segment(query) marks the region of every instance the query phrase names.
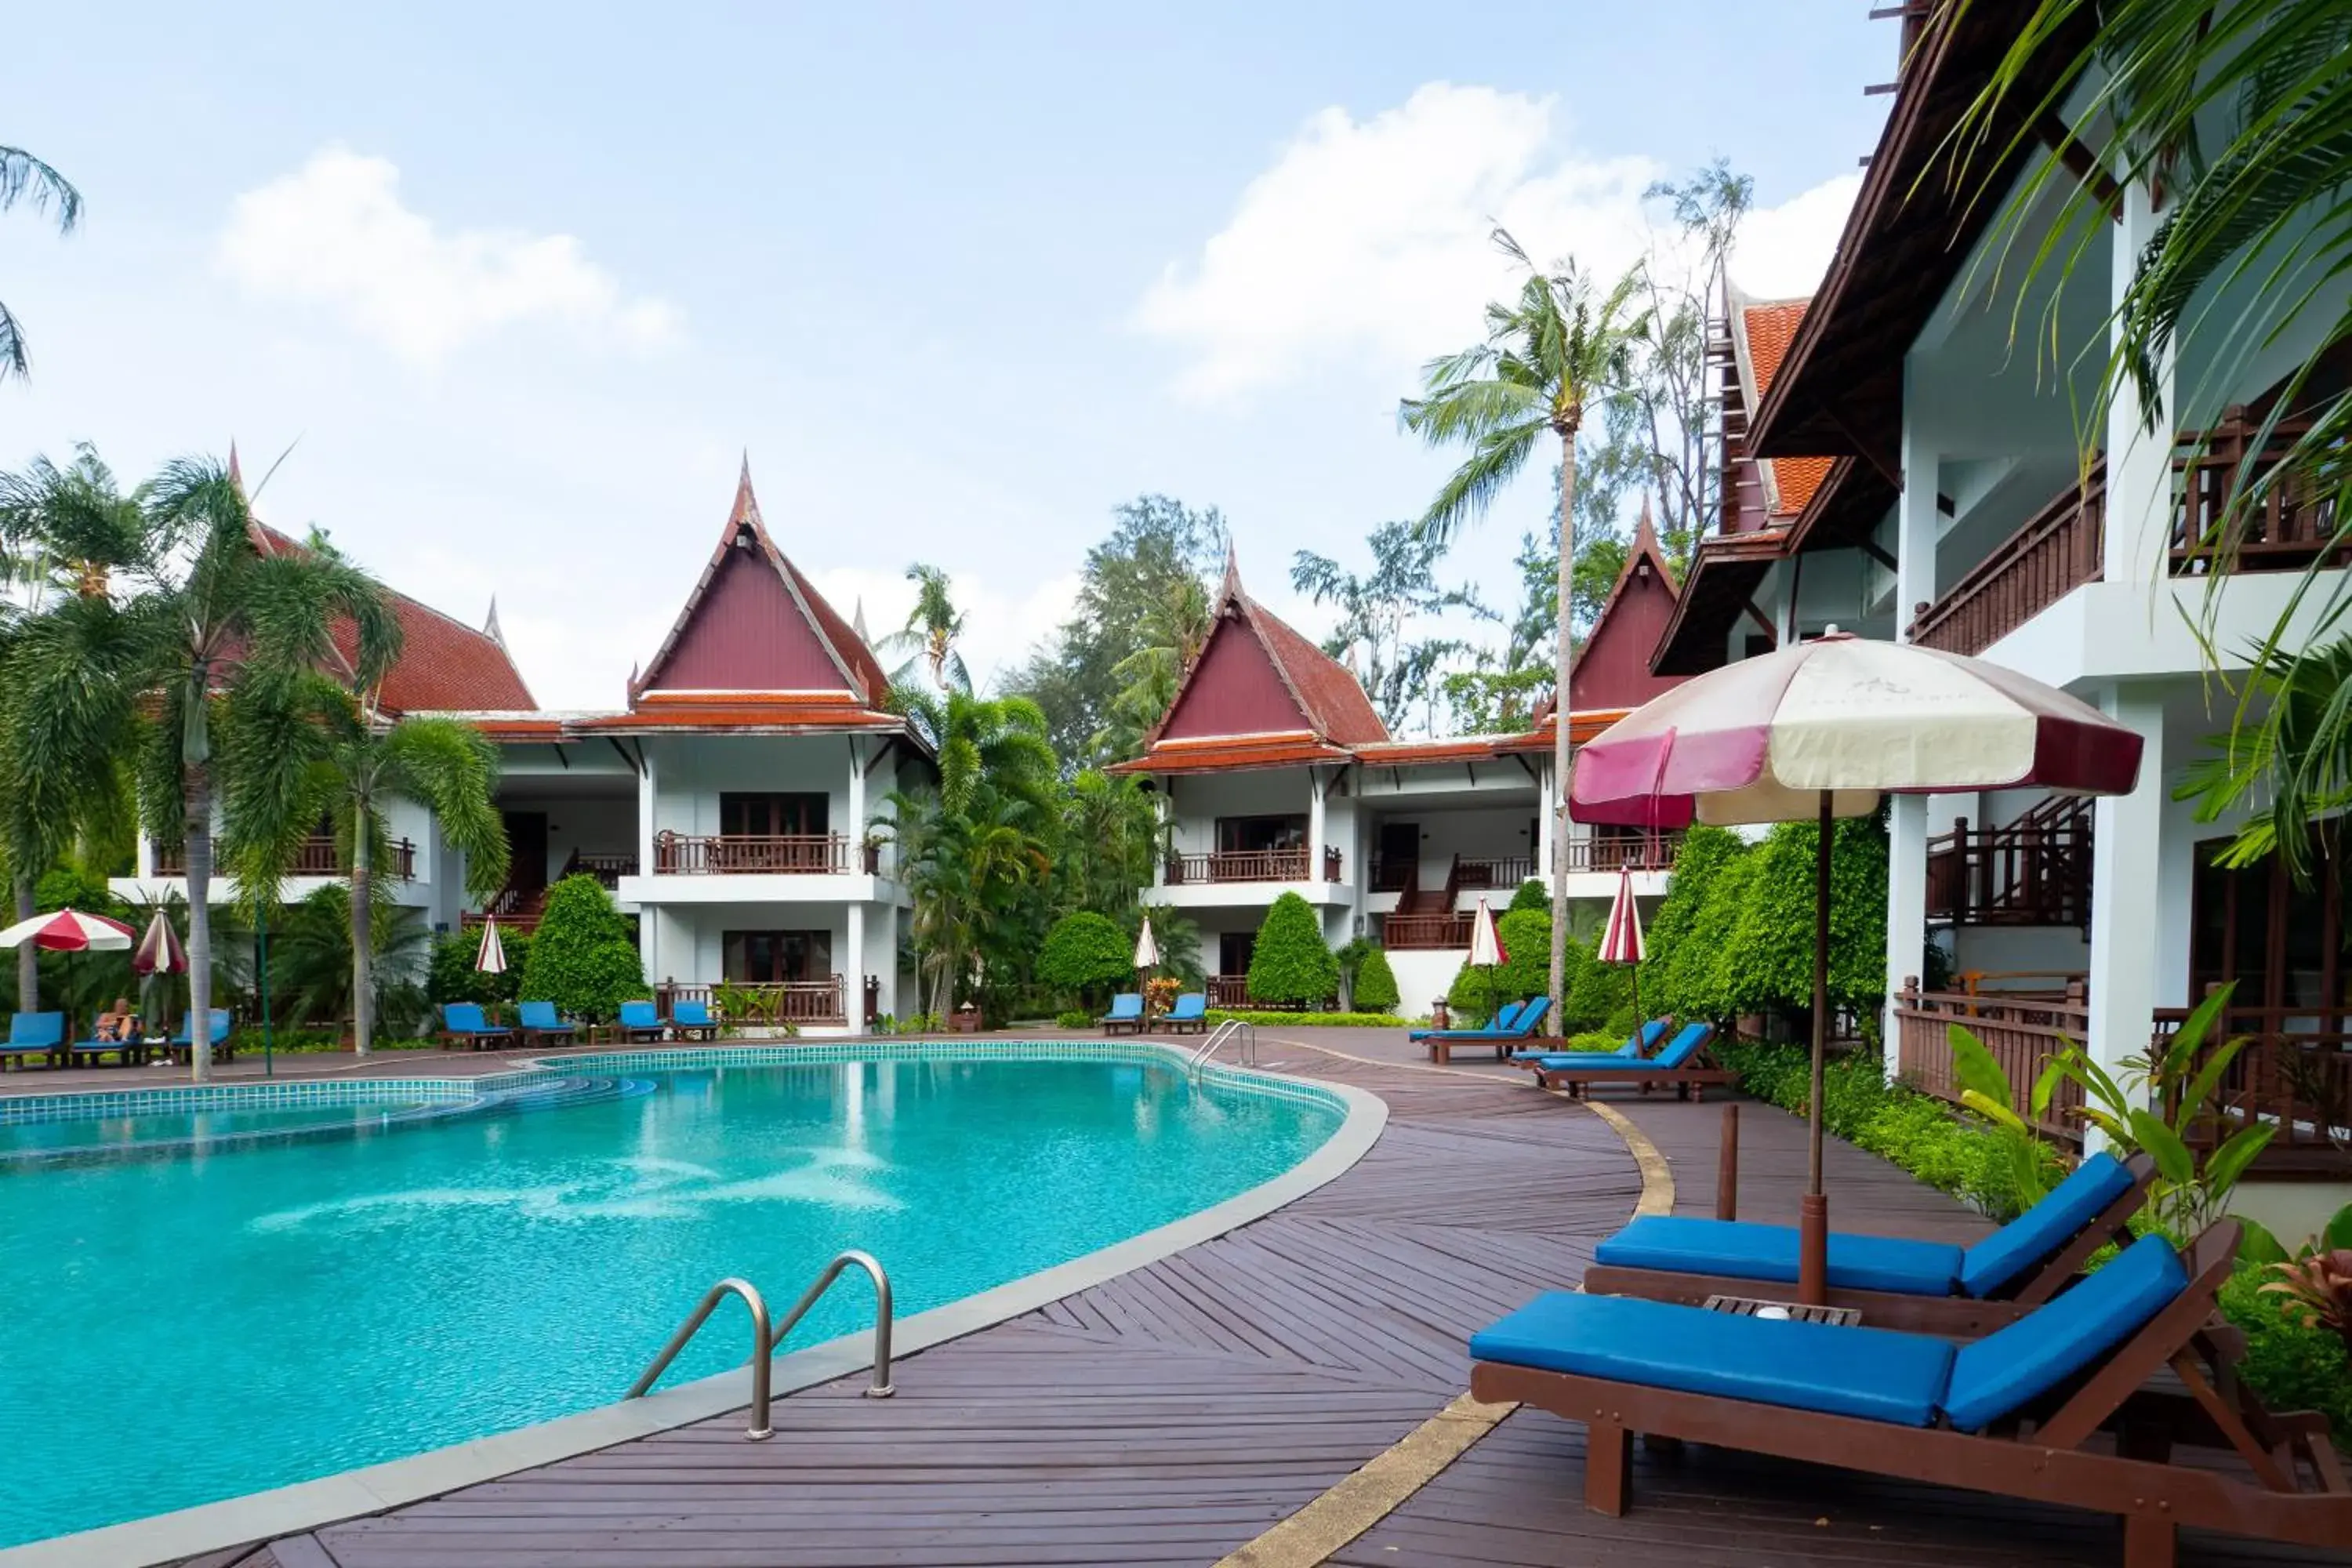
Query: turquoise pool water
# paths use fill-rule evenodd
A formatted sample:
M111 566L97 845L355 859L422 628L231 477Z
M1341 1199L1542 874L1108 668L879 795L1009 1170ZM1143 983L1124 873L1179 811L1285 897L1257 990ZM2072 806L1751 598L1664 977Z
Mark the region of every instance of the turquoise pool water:
M173 1143L302 1130L367 1131L428 1108L421 1103L386 1101L345 1105L246 1110L209 1110L183 1114L142 1114L73 1121L0 1121L0 1160L74 1150L110 1151L144 1144Z
M0 1544L12 1544L375 1463L604 1404L616 1398L714 1279L747 1275L781 1310L835 1252L863 1247L886 1262L903 1317L1057 1264L1228 1198L1295 1165L1338 1129L1341 1112L1324 1104L1190 1082L1179 1068L1117 1061L921 1058L646 1071L652 1091L488 1115L436 1116L378 1136L252 1143L154 1158L0 1166L0 1449L22 1460L0 1495ZM746 1329L731 1303L667 1381L706 1375L740 1363ZM793 1336L805 1344L871 1323L871 1296L852 1276Z

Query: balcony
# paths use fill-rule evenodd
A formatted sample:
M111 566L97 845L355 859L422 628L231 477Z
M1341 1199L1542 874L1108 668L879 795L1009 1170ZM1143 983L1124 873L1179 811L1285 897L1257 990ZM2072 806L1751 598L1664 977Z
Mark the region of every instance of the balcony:
M1616 837L1570 838L1566 846L1569 874L1595 873L1613 874L1621 870L1645 872L1670 870L1682 841L1682 833L1675 831Z
M316 835L302 839L286 873L289 877L341 878L350 875L348 858L341 853L332 836ZM403 838L387 845L388 857L373 868L376 874L405 880L414 879L415 847L412 840ZM156 846L153 854L153 873L158 876L185 876L185 847Z
M774 836L681 835L666 829L656 836L654 872L658 875L845 875L856 868L870 876L878 872L879 850L876 846L856 845L841 833Z
M1232 851L1169 855L1164 867L1164 884L1170 887L1238 882L1297 882L1310 880L1311 852L1304 847L1280 849ZM1342 858L1339 848L1326 846L1321 854L1322 880L1332 883L1341 881Z
M1470 942L1472 915L1449 913L1389 914L1382 918L1382 946L1392 951L1466 950Z
M2177 478L2168 557L2171 575L2199 575L2222 564L2234 573L2301 570L2325 559L2341 564L2348 552L2334 541L2336 521L2328 500L2312 497L2293 479L2268 487L2236 536L2223 540L2220 530L2244 468L2259 482L2309 427L2309 420L2282 419L2260 449L2262 416L2235 406L2210 430L2181 432L2172 464ZM1936 602L1916 606L1909 640L1969 657L1982 653L2084 584L2101 580L2104 569L2105 470L2102 463L2084 484L2059 495Z
M567 860L561 876L586 875L593 879L609 892L616 891L621 877L638 875L638 856L629 852L590 852L575 850Z
M714 984L666 983L656 986L656 1000L663 1017L668 1017L677 1000L699 1001L711 1005L725 1025L756 1029L788 1024L843 1026L846 1022L844 977L835 974L816 979L771 982L723 982Z
M1927 910L1928 919L1959 926L2088 927L2091 905L2091 811L2087 800L2053 796L2003 826L1971 829L1966 818L1957 818L1952 832L1927 840Z

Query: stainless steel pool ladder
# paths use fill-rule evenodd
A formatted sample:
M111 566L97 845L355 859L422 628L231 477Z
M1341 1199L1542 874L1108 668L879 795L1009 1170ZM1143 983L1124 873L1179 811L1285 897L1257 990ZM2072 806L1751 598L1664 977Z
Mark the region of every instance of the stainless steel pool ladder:
M1228 1018L1212 1030L1189 1060L1188 1071L1195 1077L1223 1044L1237 1037L1242 1041L1242 1063L1254 1068L1256 1064L1256 1036L1255 1025L1246 1020Z
M773 1435L770 1420L772 1359L775 1349L846 1269L854 1265L863 1269L873 1282L877 1307L871 1380L864 1394L870 1398L887 1398L895 1392L891 1380L893 1304L889 1278L880 1262L866 1251L852 1249L835 1257L772 1332L765 1300L754 1285L733 1276L717 1282L623 1397L633 1400L645 1395L730 1294L742 1299L751 1313L753 1339L751 1424L744 1436L751 1440L763 1440Z

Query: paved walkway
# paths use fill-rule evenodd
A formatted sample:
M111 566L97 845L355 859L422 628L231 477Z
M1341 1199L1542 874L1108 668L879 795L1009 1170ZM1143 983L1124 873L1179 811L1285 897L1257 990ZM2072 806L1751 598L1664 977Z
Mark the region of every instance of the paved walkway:
M1409 1496L1399 1487L1366 1510L1349 1491L1423 1441L1466 1384L1465 1335L1537 1291L1574 1282L1597 1242L1643 1197L1641 1169L1610 1123L1489 1065L1440 1071L1414 1063L1393 1034L1307 1032L1265 1043L1262 1066L1366 1087L1391 1104L1388 1131L1353 1171L1276 1215L1034 1313L901 1361L893 1401L860 1400L855 1378L793 1396L780 1406L772 1442L742 1443L740 1414L562 1462L372 1518L198 1560L188 1568L752 1568L757 1565L1125 1563L1346 1564L1722 1564L2116 1563L2120 1534L2104 1519L1696 1448L1669 1462L1638 1451L1633 1512L1608 1521L1580 1507L1581 1428L1526 1409L1462 1429L1481 1440ZM1984 1222L1879 1161L1834 1145L1828 1173L1841 1226L1968 1239ZM1710 1213L1719 1109L1624 1097L1614 1101L1670 1161L1678 1209ZM1802 1168L1802 1124L1766 1107L1743 1109L1741 1213L1765 1220L1791 1214ZM2317 1563L2336 1558L2191 1536L2182 1543L2187 1564ZM1297 1524L1265 1533L1310 1504L1356 1520L1321 1545Z

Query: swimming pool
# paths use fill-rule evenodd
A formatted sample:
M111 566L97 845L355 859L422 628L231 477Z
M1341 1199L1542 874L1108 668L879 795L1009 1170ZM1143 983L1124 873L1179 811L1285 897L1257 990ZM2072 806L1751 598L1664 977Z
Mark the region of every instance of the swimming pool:
M0 1493L0 1546L191 1505L409 1455L614 1400L712 1279L744 1274L782 1307L839 1249L865 1247L888 1266L902 1317L1062 1263L1229 1198L1286 1171L1325 1142L1344 1118L1333 1097L1265 1091L1222 1075L1194 1082L1176 1058L1147 1050L1035 1058L962 1052L810 1061L818 1052L729 1049L566 1059L562 1071L609 1091L514 1096L471 1111L389 1121L354 1113L350 1136L200 1142L159 1157L93 1158L65 1121L42 1131L84 1153L0 1165L1 1452L37 1457ZM710 1374L740 1363L745 1331L731 1304L667 1380ZM847 1284L825 1300L793 1340L806 1344L871 1323L871 1294Z

